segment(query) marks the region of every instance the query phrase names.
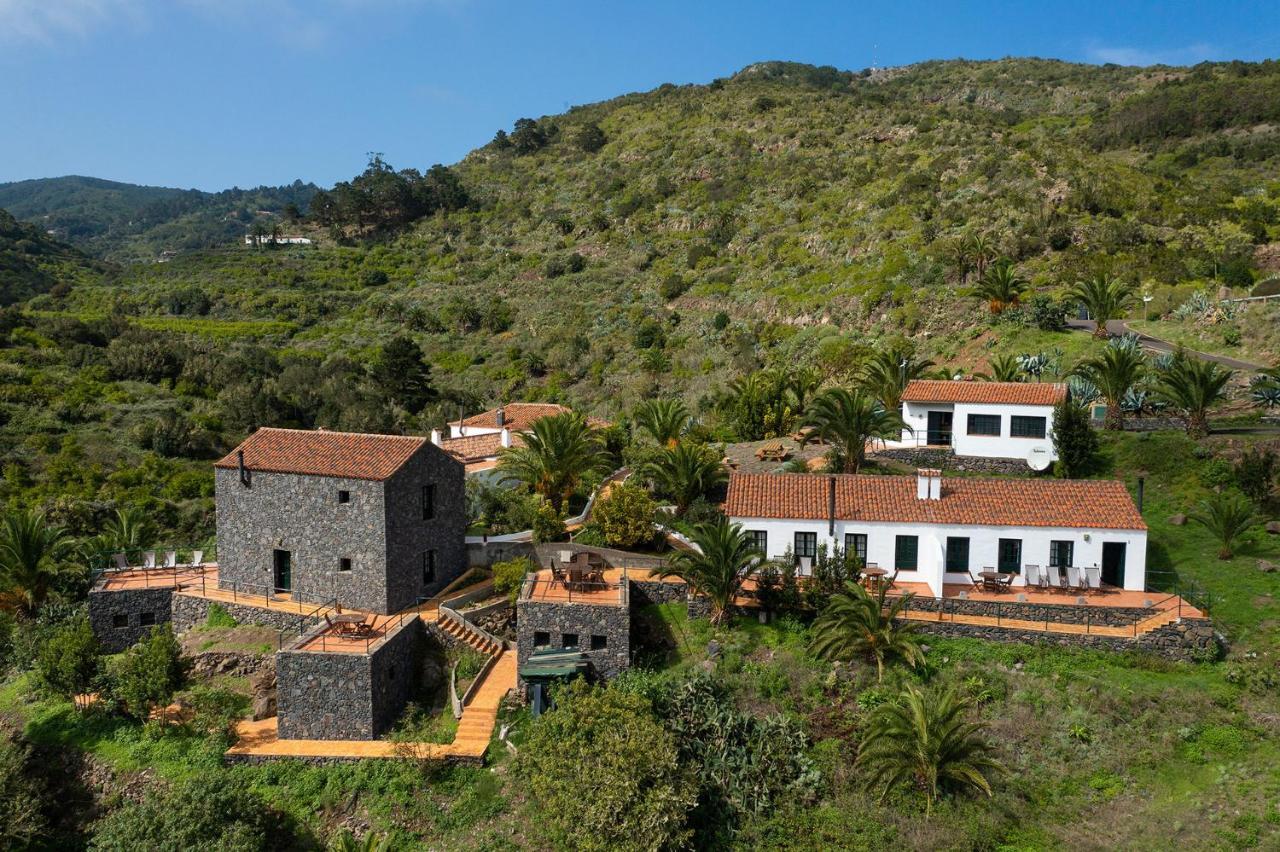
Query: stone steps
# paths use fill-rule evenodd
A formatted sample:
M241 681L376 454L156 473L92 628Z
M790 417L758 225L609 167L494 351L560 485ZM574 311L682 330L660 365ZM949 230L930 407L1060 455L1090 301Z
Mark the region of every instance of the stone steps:
M464 642L475 649L487 655L491 655L502 650L500 646L490 640L476 630L469 629L452 618L445 618L437 622L444 632Z

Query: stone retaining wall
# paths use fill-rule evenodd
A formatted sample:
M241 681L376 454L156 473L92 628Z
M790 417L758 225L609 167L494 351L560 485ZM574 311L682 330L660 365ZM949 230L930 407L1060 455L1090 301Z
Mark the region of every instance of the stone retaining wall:
M275 610L268 608L222 602L178 593L172 597L172 618L175 632L182 632L206 623L211 605L217 604L239 623L256 625L281 630L293 630L299 626L299 613L283 609ZM308 619L303 628L308 630L323 622L320 618Z
M103 652L116 653L123 651L147 636L155 625L172 621L173 592L172 588L126 588L111 590L92 590L88 596L88 608L90 624ZM175 630L181 630L175 623Z
M945 622L910 621L924 633L949 637L974 638L996 641L1036 645L1040 644L1067 647L1084 647L1114 650L1142 650L1176 661L1205 661L1217 658L1223 650L1209 619L1184 619L1141 635L1136 639L1085 634L1064 634Z
M419 619L414 618L366 653L340 653L286 649L277 654L276 666L279 738L284 739L374 739L389 729L401 712L411 693L419 639L421 635ZM304 636L303 641L318 633L318 629Z
M1032 472L1025 460L1007 459L961 456L955 454L949 450L932 448L892 448L875 451L871 456L916 466L941 469L952 471L965 471L1001 474L1028 474Z
M640 606L679 602L685 602L688 596L688 587L685 583L665 581L648 580L642 581L632 579L631 584L631 599L634 605Z
M517 661L523 666L535 649L543 646L536 642L538 633L547 633L547 644L557 648L565 646L564 634L577 634L577 647L588 656L598 676L609 678L616 676L628 667L630 662L630 607L582 603L566 603L520 600L517 604ZM604 637L606 648L592 650L592 636Z
M937 612L941 606L945 613L1055 623L1124 627L1131 627L1134 623L1153 615L1155 610L1144 607L1110 607L1069 604L1049 604L1018 602L1011 595L1009 601L997 601L951 598L912 597L907 608L913 611Z

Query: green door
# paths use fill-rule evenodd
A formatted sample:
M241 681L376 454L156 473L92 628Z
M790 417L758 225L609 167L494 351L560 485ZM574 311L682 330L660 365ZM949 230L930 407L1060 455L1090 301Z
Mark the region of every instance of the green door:
M1022 546L1022 541L1018 539L1012 539L1000 538L998 548L998 569L1001 573L1014 574L1021 574Z
M275 592L289 592L291 588L291 555L289 551L276 549L273 553L273 578Z

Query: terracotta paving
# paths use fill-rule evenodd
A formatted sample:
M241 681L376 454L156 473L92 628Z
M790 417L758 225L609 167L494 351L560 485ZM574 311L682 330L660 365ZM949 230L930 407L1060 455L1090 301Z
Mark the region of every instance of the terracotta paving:
M608 581L585 588L569 588L561 581L554 579L549 568L534 573L532 587L525 599L534 601L580 603L621 606L624 599L622 585L616 581Z
M420 743L399 743L386 740L347 740L279 739L278 734L278 719L273 717L259 721L244 721L235 725L239 741L225 753L229 756L254 757L303 757L348 759L379 758L449 759L475 761L482 760L489 746L502 698L515 687L516 677L515 651L503 651L470 702L464 709L453 742L448 744Z
M367 632L361 636L342 631L339 625L330 626L314 637L290 650L309 651L313 652L363 654L367 653L391 633L395 632L402 625L417 617L417 613L410 613L407 617L400 615L366 615Z

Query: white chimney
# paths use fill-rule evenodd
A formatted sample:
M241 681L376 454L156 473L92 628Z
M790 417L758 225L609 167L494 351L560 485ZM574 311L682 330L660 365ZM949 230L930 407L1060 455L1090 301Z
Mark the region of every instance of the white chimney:
M441 433L439 429L432 429L430 433L430 440L433 445L440 446L441 442Z
M503 427L505 424L505 409L499 406L496 410L495 418L497 427Z
M936 469L917 469L917 498L921 500L941 500L941 471Z
M511 447L511 434L509 428L503 427L501 431L500 443L503 448L507 448Z

